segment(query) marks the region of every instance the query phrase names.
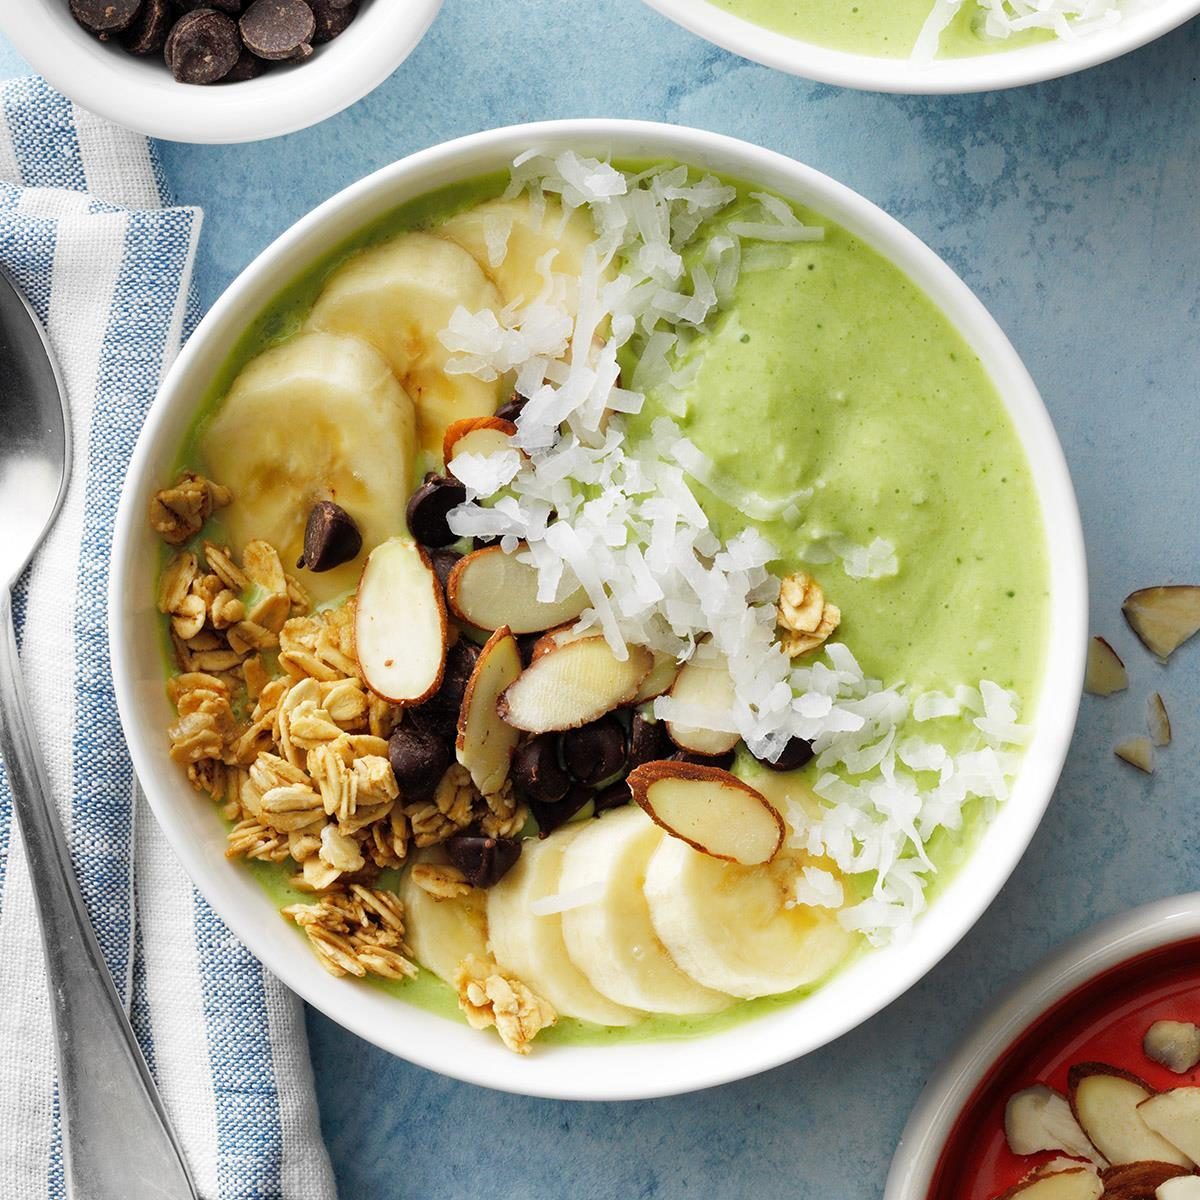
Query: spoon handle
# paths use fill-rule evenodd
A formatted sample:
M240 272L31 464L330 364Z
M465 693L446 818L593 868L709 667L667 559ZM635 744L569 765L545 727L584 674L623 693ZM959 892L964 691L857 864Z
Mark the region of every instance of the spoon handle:
M6 767L38 907L57 1050L59 1094L68 1193L72 1200L195 1200L195 1193L165 1112L105 964L72 869L70 854L36 743L29 707L24 691L11 616L11 594L0 587L0 751Z

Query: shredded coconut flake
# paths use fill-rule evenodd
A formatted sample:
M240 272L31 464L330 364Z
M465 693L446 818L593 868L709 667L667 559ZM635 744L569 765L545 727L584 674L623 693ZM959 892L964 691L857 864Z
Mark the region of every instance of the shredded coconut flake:
M541 917L565 912L597 902L602 898L604 891L604 884L598 881L577 888L539 898L530 902L529 911L535 916Z

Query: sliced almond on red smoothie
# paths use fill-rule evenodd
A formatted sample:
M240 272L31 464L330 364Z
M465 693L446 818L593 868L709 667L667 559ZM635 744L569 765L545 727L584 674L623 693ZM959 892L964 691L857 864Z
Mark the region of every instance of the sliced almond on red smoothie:
M653 665L652 653L643 646L628 646L625 660L618 658L603 637L593 636L569 642L543 654L532 662L504 692L497 703L497 710L502 718L516 728L532 733L540 733L573 729L593 721L632 700Z
M456 563L447 580L446 594L451 609L460 620L485 630L493 630L506 626L515 636L544 631L577 619L589 603L586 592L580 587L561 600L544 602L537 599L538 575L536 568L517 559L521 547L513 554L506 554L500 546L490 546L466 555Z
M425 550L408 537L394 537L378 544L366 559L358 587L355 610L355 649L364 680L370 689L385 700L398 705L417 705L435 693L442 680L447 644L447 621L442 589Z
M675 761L653 761L631 771L627 781L635 801L663 830L710 857L751 866L768 862L777 855L787 831L781 815L760 792L722 769Z
M738 745L740 734L719 727L728 723L735 696L734 684L724 658L691 658L680 668L669 693L672 701L682 706L691 714L685 723L678 720L666 720L667 731L673 742L683 750L710 757L726 753Z
M476 787L485 796L497 793L505 782L521 732L501 719L497 711L497 702L500 696L520 675L522 667L520 653L516 640L507 628L501 628L492 635L479 654L465 691L458 720L456 744L457 759L468 771Z
M513 422L495 416L458 419L448 425L443 436L443 459L448 466L455 456L466 453L487 455L512 448L510 439L518 430Z
M1122 610L1130 627L1148 649L1162 659L1168 658L1177 648L1200 630L1200 585L1167 585L1141 589L1130 594L1123 603Z
M1108 1168L1102 1174L1104 1200L1149 1200L1162 1185L1168 1180L1192 1174L1188 1168L1171 1163L1156 1161L1141 1161Z
M1138 1105L1138 1112L1148 1127L1195 1162L1200 1162L1200 1087L1186 1086L1166 1091L1150 1097Z
M1014 1154L1029 1155L1046 1151L1060 1151L1074 1157L1085 1158L1103 1167L1108 1164L1091 1143L1076 1119L1065 1096L1043 1084L1035 1084L1012 1095L1006 1106L1004 1125L1007 1143Z
M1158 747L1164 747L1170 744L1172 737L1172 729L1170 719L1161 693L1155 692L1147 699L1147 725L1153 744Z
M1114 747L1114 752L1117 757L1145 773L1150 774L1154 773L1154 747L1149 737L1139 736L1122 741Z
M1138 1106L1154 1094L1153 1089L1137 1076L1109 1064L1090 1062L1073 1065L1068 1073L1068 1094L1072 1110L1081 1127L1098 1151L1114 1165L1145 1161L1161 1162L1188 1167L1193 1165L1191 1159L1149 1127L1138 1110Z
M1108 641L1099 636L1094 636L1089 643L1084 687L1086 692L1100 696L1109 696L1128 687L1128 676L1124 663Z
M1099 1200L1104 1193L1104 1186L1096 1171L1082 1165L1046 1172L1036 1171L1001 1195L997 1200Z

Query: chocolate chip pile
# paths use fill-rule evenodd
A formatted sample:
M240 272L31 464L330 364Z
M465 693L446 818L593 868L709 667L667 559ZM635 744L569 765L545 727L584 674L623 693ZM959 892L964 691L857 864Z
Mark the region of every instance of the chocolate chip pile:
M301 62L312 56L316 44L328 42L345 30L357 14L360 0L69 0L73 17L85 29L103 41L118 41L129 53L141 56L162 54L175 79L181 83L204 84L236 82L256 77L275 62Z

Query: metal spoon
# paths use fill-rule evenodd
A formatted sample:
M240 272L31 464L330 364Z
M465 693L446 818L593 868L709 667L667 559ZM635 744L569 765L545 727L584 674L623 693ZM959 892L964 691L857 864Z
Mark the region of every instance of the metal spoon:
M41 758L21 677L11 613L11 588L53 524L66 491L70 460L70 437L65 395L44 331L20 291L0 272L0 644L0 754L5 762L37 900L57 1050L59 1097L68 1195L77 1200L196 1200L181 1153L106 966L72 870L71 859Z

